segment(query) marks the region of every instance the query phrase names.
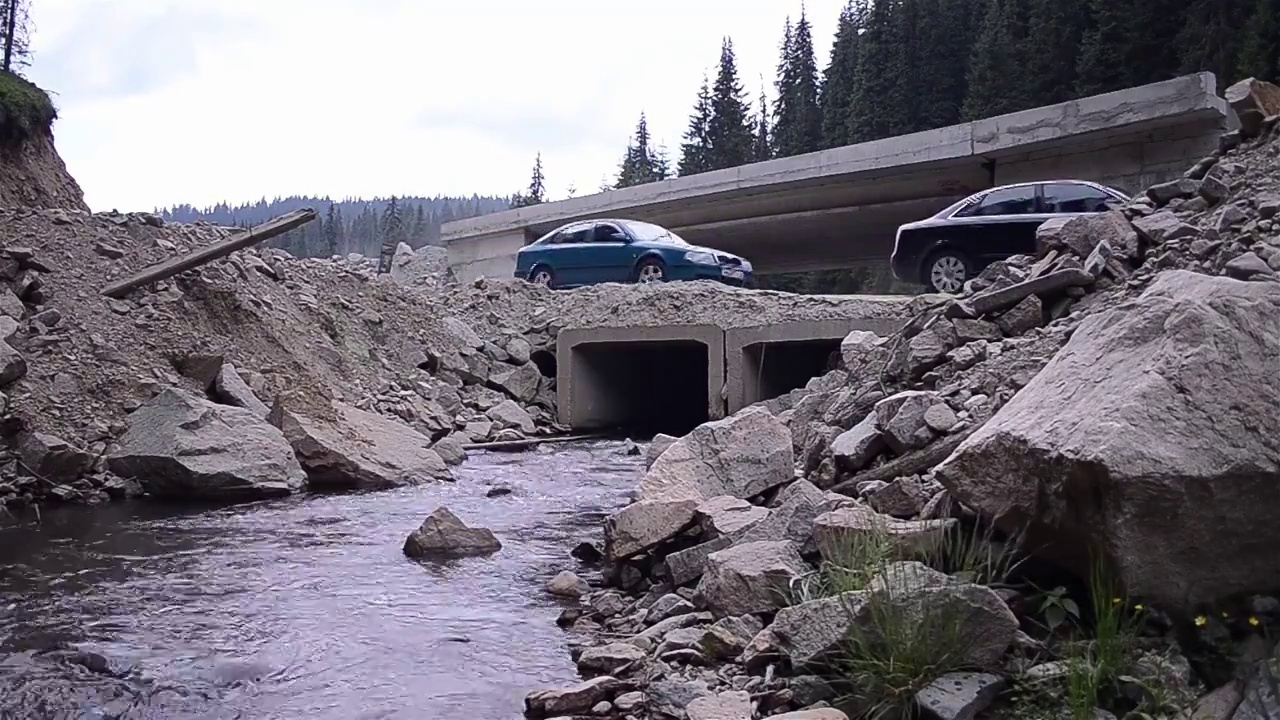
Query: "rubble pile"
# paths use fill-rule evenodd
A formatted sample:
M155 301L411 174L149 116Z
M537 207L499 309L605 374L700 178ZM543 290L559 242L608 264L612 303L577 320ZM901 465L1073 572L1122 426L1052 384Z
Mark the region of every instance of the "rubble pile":
M286 494L301 488L299 462L313 483L324 486L383 487L450 477L447 464L462 462L465 444L556 433L554 385L529 358L553 339L545 332L528 337L504 327L479 336L464 320L449 315L439 287L426 277L440 269L440 249L400 250L390 275L376 275L376 263L361 258L299 259L275 249L248 249L113 300L99 294L100 288L154 263L226 238L236 229L165 223L153 214L86 213L74 209L0 209L0 412L6 448L0 456L0 507L12 509L47 500L95 502L138 493L224 498ZM272 447L292 445L298 459L263 464L230 451L260 442ZM224 447L195 461L183 447Z
M855 331L841 344L842 367L800 389L674 438L656 439L633 503L606 519L600 573L578 552L591 590L561 615L584 684L529 694L526 716L652 718L859 717L1016 717L1170 717L1195 705L1221 719L1280 713L1265 670L1280 617L1280 567L1273 558L1280 532L1280 289L1280 91L1251 82L1227 92L1238 114L1251 119L1181 178L1154 186L1121 209L1048 222L1039 229L1037 255L1013 257L988 267L956 297L928 298L902 331L890 337ZM1061 584L1057 591L1018 580L1023 560Z

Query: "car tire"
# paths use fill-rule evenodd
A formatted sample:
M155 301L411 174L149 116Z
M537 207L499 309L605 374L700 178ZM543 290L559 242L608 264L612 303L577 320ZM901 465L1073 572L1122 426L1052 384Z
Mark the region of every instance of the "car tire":
M635 282L642 284L647 284L657 282L665 282L667 279L666 268L661 259L654 257L643 258L637 265L634 275Z
M554 274L550 267L544 265L540 265L533 268L529 274L529 281L534 284L543 286L549 288L554 288Z
M975 265L967 255L957 250L947 249L931 254L923 265L923 284L932 292L951 294L962 293L965 282L975 277Z

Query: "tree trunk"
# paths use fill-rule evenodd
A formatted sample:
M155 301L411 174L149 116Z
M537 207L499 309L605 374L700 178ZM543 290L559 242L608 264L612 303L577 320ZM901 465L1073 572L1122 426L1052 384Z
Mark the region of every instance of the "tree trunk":
M4 39L4 49L3 64L0 68L5 72L11 72L12 59L17 27L18 0L3 0L6 10L5 15L6 25Z

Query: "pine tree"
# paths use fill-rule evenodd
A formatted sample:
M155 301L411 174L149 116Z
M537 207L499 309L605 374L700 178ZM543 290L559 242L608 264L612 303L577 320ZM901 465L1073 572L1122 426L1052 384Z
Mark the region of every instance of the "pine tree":
M681 148L681 158L678 165L679 176L686 176L711 170L709 152L709 129L712 111L712 102L710 90L706 77L704 76L697 98Z
M911 33L911 47L917 67L907 78L911 84L907 94L916 101L914 107L915 120L909 124L912 131L925 130L957 124L963 120L962 110L968 87L967 70L973 45L973 38L979 18L973 0L918 0L914 28Z
M523 207L540 204L546 201L545 178L540 153L536 157L529 186L525 194L517 193L512 199L512 207Z
M659 145L655 151L652 159L653 163L654 173L658 180L663 180L668 179L671 175L670 162L669 153L665 145Z
M338 254L343 238L343 223L340 209L336 203L330 203L323 224L324 248L323 256L332 256Z
M1247 34L1240 31L1246 24L1255 8L1254 0L1180 0L1176 4L1183 9L1181 18L1174 14L1175 22L1184 29L1175 45L1182 48L1180 72L1191 72L1207 70L1214 73L1222 83L1233 81ZM1169 23L1168 17L1157 15L1154 8L1148 8L1144 19L1148 24L1160 20ZM1152 0L1152 5L1170 4L1174 0L1165 0L1161 3ZM1146 81L1160 80L1175 73L1169 73ZM1168 53L1175 44L1165 44L1162 48ZM1152 43L1146 37L1148 49Z
M1280 0L1257 0L1250 19L1246 26L1245 36L1242 42L1237 65L1237 77L1242 78L1251 77L1271 81L1280 80Z
M823 115L819 105L818 78L810 23L803 11L793 31L789 19L785 28L781 60L779 64L777 86L778 96L775 104L773 137L776 154L784 157L815 151L822 147Z
M645 115L642 111L634 136L629 143L620 167L616 187L623 188L658 181L666 178L666 167L659 167L655 152L651 147L651 137L648 130Z
M0 71L12 73L29 64L29 39L30 35L29 0L0 0Z
M405 233L404 220L400 206L397 200L393 195L389 200L385 208L381 224L381 243L385 246L389 245L393 247L404 240Z
M751 162L754 142L754 132L749 104L744 98L744 89L739 81L732 41L726 37L723 41L718 71L711 99L711 116L707 126L708 152L708 166L713 170L740 166Z
M1023 34L1019 26L1017 0L987 0L980 31L977 36L968 76L969 85L964 107L964 116L969 119L983 118L1026 109L1028 105L1027 93L1022 85L1026 78Z
M824 73L820 96L822 123L823 146L828 148L842 146L850 141L848 122L850 101L853 94L857 69L859 35L865 24L869 0L851 0L841 11L829 62Z
M900 93L898 83L905 70L902 66L902 52L897 38L898 22L895 12L897 6L893 0L879 0L871 4L857 47L858 53L846 119L849 143L863 142L899 134L901 123L894 103Z
M754 160L758 162L774 158L768 112L768 103L766 95L762 89L759 100L760 110L756 122L756 131L754 149Z
M1088 0L1091 22L1083 38L1078 58L1075 88L1077 96L1085 96L1107 92L1128 86L1133 74L1128 64L1130 57L1129 47L1135 29L1132 24L1133 13L1137 10L1133 0Z

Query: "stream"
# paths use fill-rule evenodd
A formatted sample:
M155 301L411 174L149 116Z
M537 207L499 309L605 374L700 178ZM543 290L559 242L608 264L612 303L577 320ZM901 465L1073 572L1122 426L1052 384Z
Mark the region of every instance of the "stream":
M563 606L542 589L546 580L560 570L579 568L568 552L581 540L599 541L602 517L625 504L637 481L641 458L622 456L619 443L594 443L521 454L475 454L455 472L458 482L346 495L306 495L291 499L201 510L141 503L47 511L41 521L0 527L0 716L3 720L135 718L164 719L503 720L522 718L523 697L532 689L578 681L556 618ZM494 556L427 563L409 561L401 550L406 535L441 503L470 525L492 528L505 546ZM513 494L489 499L485 491L497 483L513 487Z

